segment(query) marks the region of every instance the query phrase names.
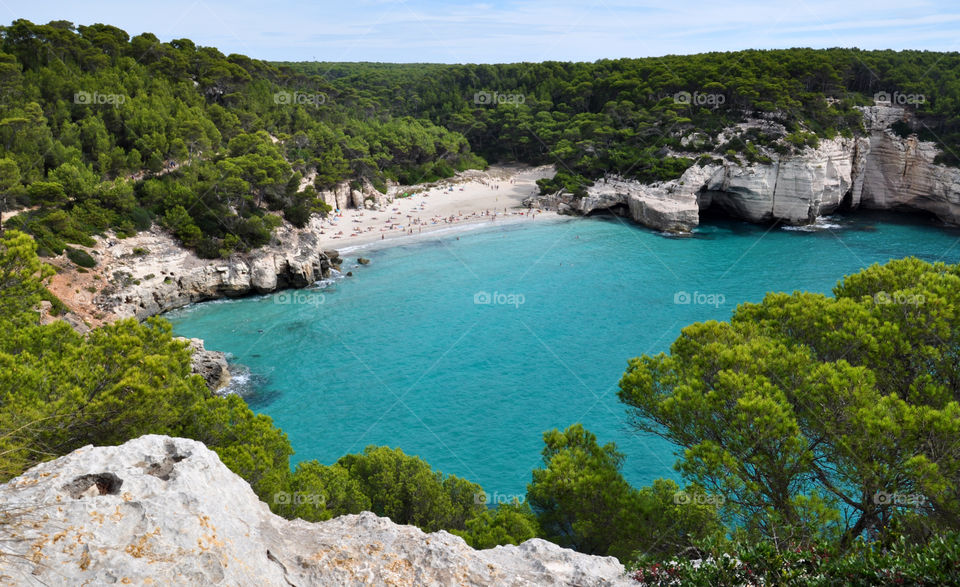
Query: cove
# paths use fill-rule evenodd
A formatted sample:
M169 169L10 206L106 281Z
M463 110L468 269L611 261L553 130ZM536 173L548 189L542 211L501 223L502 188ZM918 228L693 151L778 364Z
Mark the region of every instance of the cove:
M862 213L832 217L802 231L714 219L686 238L668 237L612 217L579 218L488 227L376 250L344 252L352 276L317 288L244 299L202 303L168 314L177 335L204 338L207 348L229 352L236 367L246 371L233 382L256 412L267 414L289 435L298 460L316 459L327 464L371 444L398 447L427 461L435 469L480 483L493 498L524 494L531 470L541 465L542 432L581 422L603 443L614 442L625 455L623 475L638 488L660 477L679 478L673 468L676 446L632 430L625 407L616 400L617 384L630 357L666 351L684 326L697 321L727 319L738 303L760 301L766 292L803 290L828 293L840 278L877 262L913 255L929 261L960 262L960 230L939 227L924 219ZM371 265L353 266L359 254L371 259Z

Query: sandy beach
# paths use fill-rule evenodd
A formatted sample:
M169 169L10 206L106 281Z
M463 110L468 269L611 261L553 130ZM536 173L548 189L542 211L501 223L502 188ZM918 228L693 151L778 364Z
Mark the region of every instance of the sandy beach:
M544 166L533 168L522 166L492 166L486 171L470 170L449 179L405 189L400 187L399 193L409 193L406 197L396 197L392 203L374 210L349 209L332 212L321 224L321 239L325 246L343 251L348 251L386 241L398 239L408 240L416 237L471 224L513 221L535 221L540 218L556 217L556 212L536 209L528 210L522 203L523 199L538 192L536 180L554 175L553 166Z

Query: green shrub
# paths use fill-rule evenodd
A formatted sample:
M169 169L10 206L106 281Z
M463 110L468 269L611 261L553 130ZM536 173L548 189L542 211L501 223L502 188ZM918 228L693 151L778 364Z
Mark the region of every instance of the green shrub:
M66 251L67 256L72 262L81 267L88 268L92 268L97 265L96 260L84 251L79 249L67 248Z
M704 554L704 558L695 561L673 560L637 566L630 576L643 586L702 585L798 585L831 587L835 585L879 586L894 585L916 585L935 586L960 584L960 535L951 532L920 543L911 543L901 539L885 547L858 541L849 551L841 552L831 545L818 545L778 550L768 543L740 543L729 545L727 550Z

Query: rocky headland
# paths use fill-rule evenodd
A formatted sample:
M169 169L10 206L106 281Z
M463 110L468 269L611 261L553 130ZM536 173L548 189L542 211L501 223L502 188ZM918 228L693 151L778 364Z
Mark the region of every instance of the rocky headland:
M865 209L921 212L933 215L945 224L960 225L960 169L935 164L937 144L919 140L916 135L901 137L891 128L897 121L916 126L912 111L898 106L879 104L862 108L866 136L851 138L838 137L820 140L816 148L807 147L792 155L781 155L771 151L763 151L771 163L748 163L708 157L706 162L693 164L679 179L649 184L613 176L598 180L582 198L566 192L528 198L528 204L556 208L560 213L587 215L602 210L626 216L647 227L668 232L687 232L698 226L702 211L717 210L731 217L757 223L780 222L787 225L813 224L817 217L841 210ZM783 129L768 120L751 120L734 129L725 130L717 140L727 140L735 131L756 128L782 133ZM670 154L696 159L706 154L690 151Z

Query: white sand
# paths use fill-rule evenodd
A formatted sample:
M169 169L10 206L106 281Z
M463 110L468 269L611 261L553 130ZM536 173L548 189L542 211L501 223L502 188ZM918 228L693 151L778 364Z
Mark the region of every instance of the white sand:
M390 204L377 210L341 210L339 214L334 211L322 224L321 241L326 246L343 251L396 239L408 240L421 235L484 223L528 221L556 217L556 212L536 209L529 211L522 203L523 199L538 192L535 180L554 175L554 167L491 166L486 172L469 171L428 186L417 186L413 195L396 199Z

